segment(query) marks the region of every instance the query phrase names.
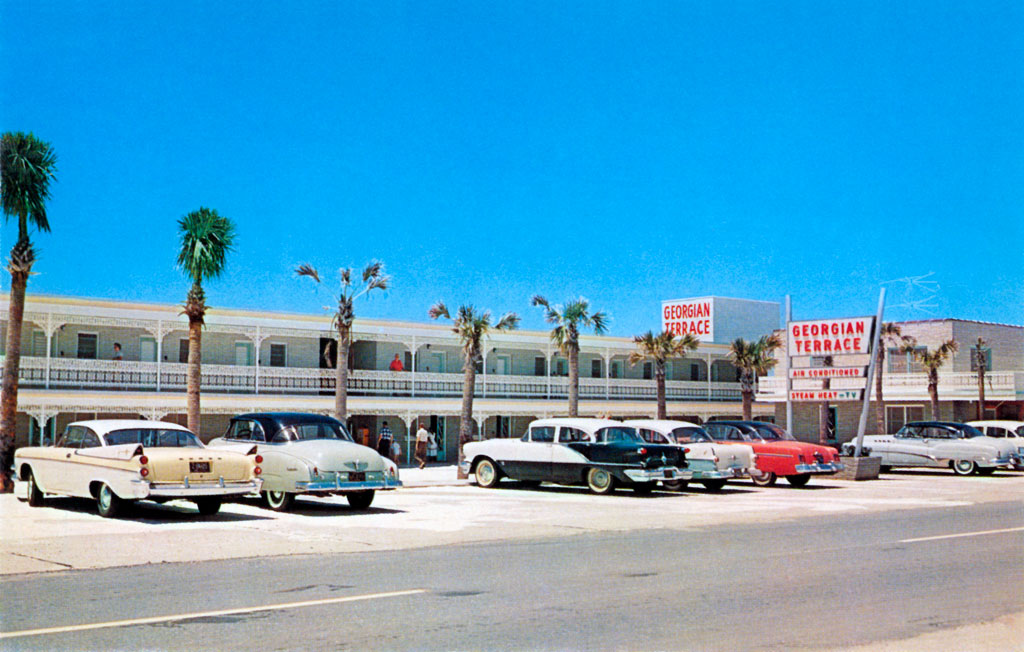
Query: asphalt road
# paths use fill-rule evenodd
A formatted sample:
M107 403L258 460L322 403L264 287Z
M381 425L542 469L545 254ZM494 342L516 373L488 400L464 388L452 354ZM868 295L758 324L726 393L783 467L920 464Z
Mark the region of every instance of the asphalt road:
M720 526L689 530L646 530L366 553L296 556L61 572L1 578L3 649L419 649L820 649L902 638L947 627L983 621L1024 610L1024 505L1017 501L908 511L831 515L809 521ZM155 622L25 636L16 633L40 628L69 627L149 617Z

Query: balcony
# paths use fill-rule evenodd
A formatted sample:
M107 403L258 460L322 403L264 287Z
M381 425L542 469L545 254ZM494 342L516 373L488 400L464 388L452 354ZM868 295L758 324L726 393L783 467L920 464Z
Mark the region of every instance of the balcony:
M883 377L883 396L886 401L899 401L906 400L929 401L927 375L923 373L908 373L904 374L886 373ZM1005 400L1021 400L1024 396L1024 372L1009 371L1005 372L989 372L985 374L985 390L986 400L996 401ZM939 374L938 392L940 400L978 400L978 382L976 373L959 373L952 372ZM786 377L765 377L760 379L756 400L768 402L785 401ZM857 382L849 379L833 379L831 385L833 389L857 387ZM793 381L800 384L796 388L813 387L812 381Z
M185 391L187 364L62 358L22 357L20 368L20 387L70 390ZM242 394L331 395L335 386L335 369L242 366L204 364L202 368L202 388L204 392ZM355 396L395 396L458 397L462 396L463 378L461 373L397 372L355 369L349 373L349 394ZM565 377L489 375L477 374L475 397L530 399L567 398L569 380ZM654 380L591 378L580 378L579 393L581 400L617 400L630 401L657 400ZM666 381L666 393L668 401L731 402L741 400L739 384L734 382Z

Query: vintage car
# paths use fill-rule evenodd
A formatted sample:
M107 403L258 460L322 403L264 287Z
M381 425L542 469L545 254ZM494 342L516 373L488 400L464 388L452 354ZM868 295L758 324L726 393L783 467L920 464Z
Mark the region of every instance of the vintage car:
M570 418L553 418L533 421L520 439L500 438L468 443L464 447L464 458L461 468L466 474L474 474L477 484L483 487L493 487L504 477L531 483L549 482L572 485L586 484L593 493L610 494L619 484L639 493L650 493L658 481L687 479L685 451L679 446L650 444L641 440L635 429L620 422L604 419Z
M1010 447L1010 453L1016 452L1018 459L1011 464L1015 470L1024 470L1024 421L1004 420L983 420L981 421L970 421L966 424L974 427L980 431L988 438L1003 440L1003 445Z
M206 448L188 429L172 423L140 420L94 420L70 423L52 447L22 447L15 452L15 465L19 478L26 482L28 503L32 506L41 506L45 493L96 499L100 515L114 517L126 501L148 500L163 502L175 499L192 500L204 516L216 513L225 497L239 496L261 490L260 458L253 445L236 452Z
M705 428L716 442L732 444L745 444L752 447L756 456L756 469L750 473L751 480L758 486L773 486L779 476L784 477L793 487L803 487L808 483L812 475L833 474L843 469L838 451L830 447L798 441L788 432L775 424L753 421L715 421L705 424Z
M390 490L401 486L397 465L370 448L354 442L344 424L331 417L316 414L294 413L249 413L233 417L224 436L211 441L208 446L219 449L244 450L255 445L262 458L263 500L265 505L274 511L287 511L297 495L325 496L334 494L345 495L352 509L369 509L377 490Z
M949 467L958 475L991 474L999 467L1020 463L1021 458L1011 440L1002 440L987 437L973 426L953 422L922 421L906 423L895 435L877 435L863 437L863 452L881 458L881 470L887 471L894 467ZM852 441L844 444L844 450L853 451Z
M730 478L746 477L755 466L756 457L751 446L729 446L715 443L709 434L699 425L688 422L671 420L626 420L623 424L636 428L641 438L649 443L669 445L679 445L685 448L690 480L702 483L708 490L715 491L720 490ZM662 483L669 489L680 490L687 486L688 480L669 480Z

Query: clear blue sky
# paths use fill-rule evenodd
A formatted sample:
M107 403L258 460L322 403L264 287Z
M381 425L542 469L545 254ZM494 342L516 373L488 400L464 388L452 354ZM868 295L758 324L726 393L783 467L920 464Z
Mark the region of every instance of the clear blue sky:
M60 174L48 209L54 232L34 236L41 254L29 292L180 303L189 284L174 265L177 217L202 205L234 219L240 235L225 276L206 285L210 305L319 313L327 301L291 272L298 262L312 262L324 271L381 258L395 278L393 290L357 307L358 316L422 321L435 299L521 313L524 327L544 326L529 297L538 292L557 302L581 294L612 315L611 333L627 336L657 326L660 300L711 294L781 301L790 293L799 319L873 313L881 281L929 273L940 287L931 313L894 307L887 318L957 317L1024 324L1024 3L1006 2L392 2L0 2L0 130L31 130L55 146ZM9 223L2 230L5 256L17 232Z

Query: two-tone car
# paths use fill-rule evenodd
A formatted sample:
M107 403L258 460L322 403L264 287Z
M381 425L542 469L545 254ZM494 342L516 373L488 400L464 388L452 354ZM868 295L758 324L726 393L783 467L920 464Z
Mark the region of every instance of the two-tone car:
M512 439L500 438L468 443L464 446L464 459L460 464L463 472L473 474L479 487L494 487L504 477L529 483L547 482L570 485L585 485L595 494L609 494L618 486L628 487L637 493L648 493L655 488L657 481L689 480L686 456L682 447L647 443L640 438L635 428L614 420L578 418L553 418L532 421L521 438Z
M755 466L756 458L752 447L741 445L730 446L716 443L700 425L684 421L668 420L626 420L623 424L637 429L638 434L646 442L663 445L676 445L684 447L688 465L686 470L690 475L689 481L701 482L710 492L720 490L730 478L746 477ZM689 480L669 480L662 483L669 489L680 490L687 486Z
M934 421L909 422L892 435L876 435L864 437L862 450L872 456L881 458L881 469L884 473L895 467L912 467L951 468L956 475L990 474L1000 467L1019 463L1020 458L1012 444L1007 448L1005 441L987 437L975 427L961 423ZM844 449L852 453L853 442L844 443Z
M966 425L972 426L983 433L987 438L1002 440L1003 444L1008 447L1011 454L1015 451L1018 458L1012 462L1012 467L1017 470L1024 470L1024 421L1008 420L981 420L979 421L968 421Z
M61 495L96 499L100 516L114 517L127 502L143 500L162 502L177 499L192 500L203 515L217 513L224 498L240 496L261 490L261 459L254 446L231 451L206 448L190 430L172 423L140 420L92 420L70 423L52 447L20 447L15 454L15 468L20 479L26 481L28 505L41 506L46 494Z
M274 413L248 413L233 417L224 436L208 443L211 448L240 451L254 447L262 457L263 501L266 507L276 511L287 511L297 495L316 496L344 495L353 509L365 510L370 507L376 491L394 489L401 486L397 465L370 448L355 442L343 423L332 417L316 414L278 412Z
M751 446L756 456L756 469L750 472L751 480L758 486L773 486L778 477L784 477L793 487L804 487L814 475L828 475L836 473L844 468L840 461L838 451L830 447L798 441L786 430L772 423L753 421L714 421L706 423L704 427L716 442L727 444L741 444Z

